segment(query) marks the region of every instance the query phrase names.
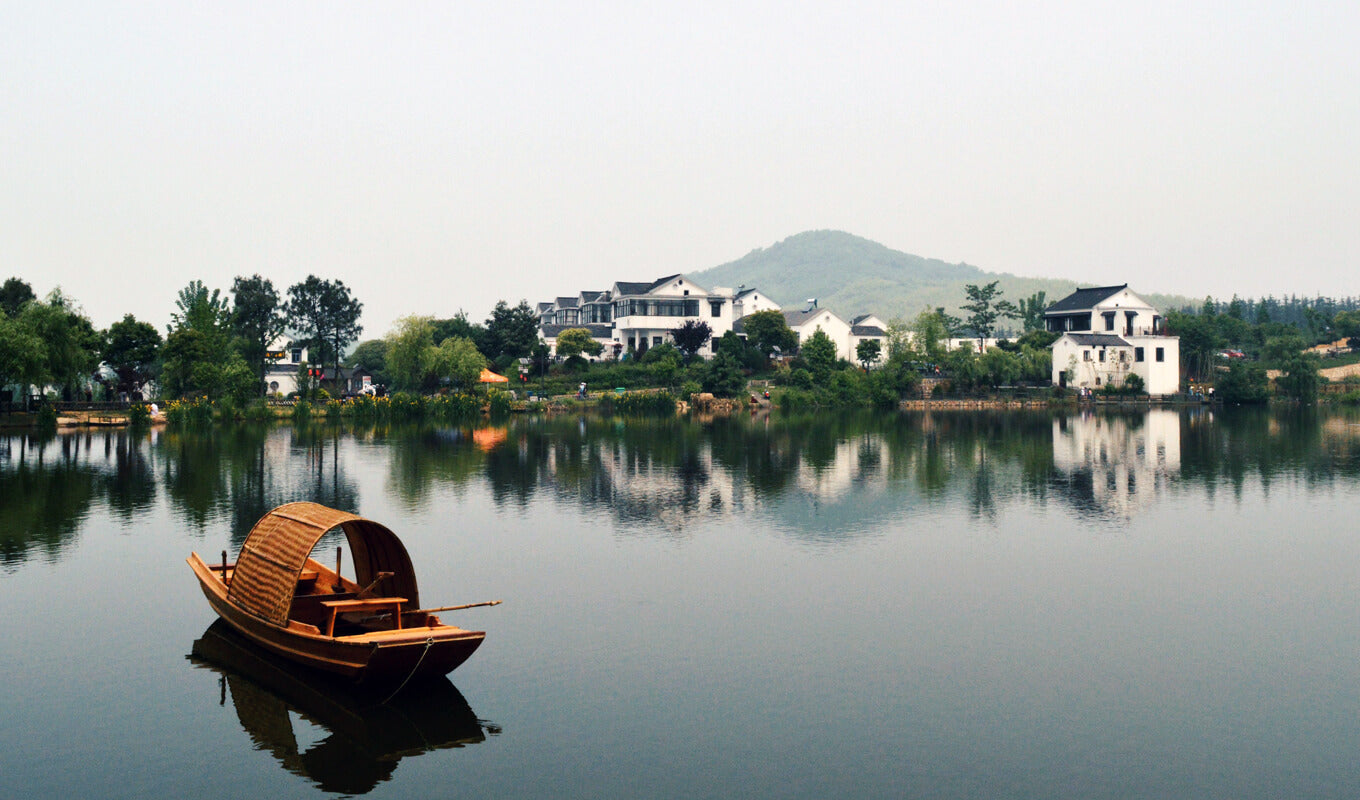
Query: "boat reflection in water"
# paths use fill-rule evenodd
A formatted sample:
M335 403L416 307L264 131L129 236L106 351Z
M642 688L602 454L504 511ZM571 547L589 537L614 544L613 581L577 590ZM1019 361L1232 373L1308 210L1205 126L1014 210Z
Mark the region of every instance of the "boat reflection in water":
M389 698L387 692L359 691L320 673L304 670L257 647L218 619L194 643L189 659L197 666L218 672L221 676L220 704L225 706L229 696L241 724L258 749L269 751L290 772L311 780L325 791L348 794L364 794L391 777L402 757L478 743L500 732L497 726L479 720L455 686L445 676L411 683ZM289 711L324 730L328 734L301 753Z

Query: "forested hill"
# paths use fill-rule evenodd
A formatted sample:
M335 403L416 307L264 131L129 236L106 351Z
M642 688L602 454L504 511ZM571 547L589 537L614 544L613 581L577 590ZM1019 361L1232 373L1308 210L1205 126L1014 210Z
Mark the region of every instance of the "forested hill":
M943 306L955 315L965 298L964 285L998 281L1004 297L1014 302L1042 290L1050 303L1077 289L1077 283L1071 280L1027 278L1004 273L990 273L965 263L953 264L900 252L864 238L840 231L823 230L799 233L767 248L755 250L740 259L688 276L704 286L758 288L787 308L802 307L808 298L817 297L819 306L831 310L847 320L862 313L874 313L886 320L911 318L924 309ZM1171 302L1171 308L1195 302L1184 298L1171 298L1147 293L1150 287L1139 286L1136 276L1129 276L1130 287L1154 304Z

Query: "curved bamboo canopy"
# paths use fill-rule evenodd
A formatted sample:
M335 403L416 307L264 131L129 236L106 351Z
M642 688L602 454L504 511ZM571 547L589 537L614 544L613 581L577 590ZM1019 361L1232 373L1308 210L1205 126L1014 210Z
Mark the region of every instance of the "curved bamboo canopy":
M228 590L227 601L270 623L286 627L298 579L312 550L325 533L337 527L342 529L347 538L359 586L369 585L384 570L394 575L377 588L377 595L405 597L412 607L420 607L414 570L406 550L394 533L383 525L350 513L305 501L278 506L255 523L242 547Z

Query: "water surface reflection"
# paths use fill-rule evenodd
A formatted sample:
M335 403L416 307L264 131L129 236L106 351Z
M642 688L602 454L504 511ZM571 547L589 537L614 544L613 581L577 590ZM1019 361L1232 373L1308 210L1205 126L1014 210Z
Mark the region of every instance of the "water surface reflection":
M486 486L497 508L525 507L540 496L613 520L622 530L644 522L647 530L682 535L689 524L754 513L770 516L790 535L818 542L846 541L888 518L919 513L959 496L974 517L993 520L1014 502L1062 502L1080 514L1127 520L1151 507L1178 485L1202 485L1211 496L1223 485L1236 495L1253 474L1267 487L1286 477L1314 485L1360 473L1360 421L1354 411L1154 410L1129 412L944 412L834 417L623 420L595 417L525 417L490 428L411 426L241 426L200 431L89 431L44 438L20 434L0 438L0 565L11 570L36 555L59 560L92 506L103 503L129 526L163 496L191 531L226 519L235 544L270 507L301 498L356 512L362 501L355 469L384 470L387 494L410 512L426 511L440 492L465 493L473 482Z
M496 725L479 721L459 691L445 678L406 686L394 696L358 692L323 676L308 674L251 644L218 620L193 645L190 659L195 665L220 673L219 692L211 701L224 708L229 701L240 724L257 749L271 754L285 770L310 780L327 792L362 795L392 777L401 759L477 743L500 732ZM312 743L299 740L299 731L306 723L321 731Z

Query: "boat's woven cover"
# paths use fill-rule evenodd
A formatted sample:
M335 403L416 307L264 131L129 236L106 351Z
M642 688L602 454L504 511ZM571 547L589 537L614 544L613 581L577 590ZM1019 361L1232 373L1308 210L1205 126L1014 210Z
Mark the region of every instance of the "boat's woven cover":
M380 524L350 513L307 502L285 504L269 512L253 527L242 548L228 590L228 602L275 625L286 626L298 578L312 549L325 533L337 527L342 528L348 540L358 585L367 586L380 571L391 571L395 575L376 588L375 595L405 597L413 607L419 607L415 575L405 548L391 531Z

